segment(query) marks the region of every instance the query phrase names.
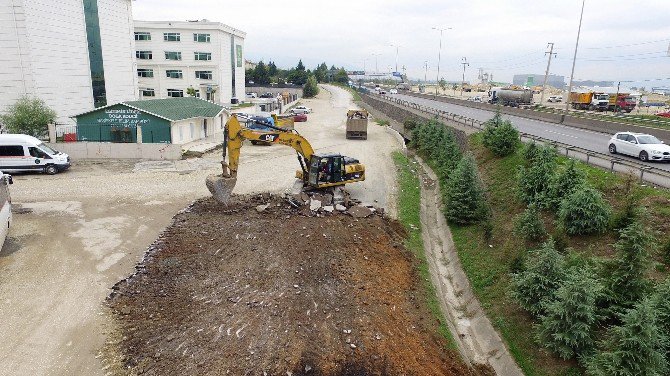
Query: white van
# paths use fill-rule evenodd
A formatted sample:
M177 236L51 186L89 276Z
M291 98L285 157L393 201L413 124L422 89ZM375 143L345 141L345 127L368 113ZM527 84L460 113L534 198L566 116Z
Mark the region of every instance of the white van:
M52 175L70 168L70 159L68 155L52 149L36 138L31 136L18 134L0 134L0 171L5 172L40 171Z
M7 235L12 222L11 203L11 198L9 190L9 184L13 183L11 176L6 174L0 173L0 241L0 248L3 245Z

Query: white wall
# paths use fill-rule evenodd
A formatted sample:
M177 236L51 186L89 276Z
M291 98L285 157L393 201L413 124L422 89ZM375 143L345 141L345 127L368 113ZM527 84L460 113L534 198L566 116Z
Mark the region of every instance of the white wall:
M105 83L107 95L107 104L111 104L125 101L138 99L139 93L137 86L137 81L134 38L134 30L132 16L132 0L98 0L98 8L100 19L100 30L105 77Z
M4 113L22 95L36 96L44 100L46 104L57 112L59 123L74 124L70 116L93 109L93 102L86 30L82 0L0 0L0 113ZM136 73L132 65L134 56L132 28L131 0L98 0L98 4L108 103L136 98Z
M203 132L203 122L204 118L195 118L193 119L188 119L172 123L171 130L171 138L173 144L184 144L206 138ZM220 116L213 118L207 118L207 138L222 134L223 132L223 126L229 117L223 112ZM191 135L191 124L194 132Z

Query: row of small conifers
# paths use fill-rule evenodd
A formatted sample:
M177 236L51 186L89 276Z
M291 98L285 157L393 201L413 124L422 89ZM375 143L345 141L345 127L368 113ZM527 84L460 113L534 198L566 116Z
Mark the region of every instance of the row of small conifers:
M559 166L557 151L552 147L532 143L521 146L517 129L498 113L486 123L481 142L498 159L515 153L522 146L525 163L517 172L517 194L528 207L515 220L516 233L531 242L540 242L541 246L529 252L512 275L513 295L520 305L535 317L537 342L564 359L576 359L588 375L670 375L670 279L656 284L647 277L653 265L652 256L654 237L642 222L644 214L631 200L624 210L615 214L600 192L588 183L584 173L572 161ZM485 237L491 237L493 225L485 187L480 177L474 156L457 143L454 132L436 120L422 123L406 122L405 127L413 130L411 147L427 160L439 177L444 197L444 214L449 223L461 226L483 224ZM564 237L601 233L614 227L620 237L614 246L614 256L605 260L581 256L566 248L566 238L548 236L542 217L549 218Z

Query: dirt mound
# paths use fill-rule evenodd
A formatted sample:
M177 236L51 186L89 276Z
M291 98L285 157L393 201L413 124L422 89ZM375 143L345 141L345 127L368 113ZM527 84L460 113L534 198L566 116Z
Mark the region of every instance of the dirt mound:
M414 258L402 245L403 231L399 224L376 214L362 220L342 213L308 216L278 197L257 196L239 198L233 207L223 208L210 199L199 201L176 216L173 223L148 251L136 274L116 285L108 301L120 330L115 351L121 354L123 367L132 373L154 375L220 374L245 375L461 375L471 373L453 352L445 349L445 341L435 336L437 324L424 304L424 291L415 271Z

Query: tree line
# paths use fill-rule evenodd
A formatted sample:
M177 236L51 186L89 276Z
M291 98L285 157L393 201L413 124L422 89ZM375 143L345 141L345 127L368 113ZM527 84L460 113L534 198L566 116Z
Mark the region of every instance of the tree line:
M269 61L267 64L261 60L254 69L247 69L245 73L247 84L267 85L274 84L292 84L301 86L306 84L310 76L314 76L317 83L332 83L347 84L349 79L345 69L342 67L337 69L333 64L329 69L325 61L312 70L306 68L301 59L294 68L284 69L278 68L273 61Z

